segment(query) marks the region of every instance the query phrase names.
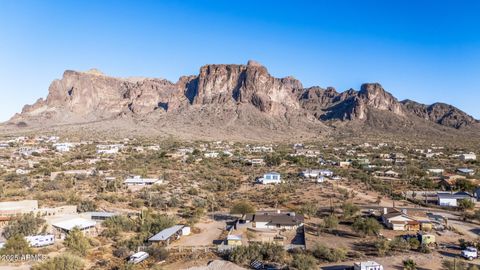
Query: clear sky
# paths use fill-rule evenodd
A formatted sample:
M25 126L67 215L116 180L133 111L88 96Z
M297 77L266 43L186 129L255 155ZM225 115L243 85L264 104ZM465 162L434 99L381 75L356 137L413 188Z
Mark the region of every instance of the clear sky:
M208 63L245 63L252 58L266 65L272 75L279 77L291 75L301 80L305 86L335 86L340 92L350 88L358 89L362 82L379 82L399 99L409 98L427 104L438 101L453 104L480 119L480 1L371 1L367 0L357 1L202 1L198 0L168 1L48 1L0 0L0 121L6 120L25 105L47 95L50 81L61 77L65 69L83 70L98 68L108 75L162 77L175 82L180 75L196 74L201 66Z

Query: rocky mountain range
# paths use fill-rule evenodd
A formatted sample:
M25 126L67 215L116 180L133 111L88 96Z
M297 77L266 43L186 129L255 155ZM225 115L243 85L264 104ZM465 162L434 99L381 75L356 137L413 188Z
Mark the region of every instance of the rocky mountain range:
M339 93L333 88L310 87L305 89L301 82L292 77L278 78L271 76L265 67L254 61L249 61L247 65L204 65L198 75L180 77L176 83L157 78L116 78L107 76L97 70L82 72L66 70L61 79L52 82L46 99L40 99L32 105L27 105L4 125L11 128L58 128L64 126L87 126L94 130L139 131L149 134L188 135L207 138L235 136L239 138L267 138L297 136L318 136L345 129L370 130L382 132L400 132L407 129L413 132L428 134L433 132L450 133L480 130L480 122L454 106L441 103L426 105L409 100L399 101L378 83L365 83L357 90L351 89Z

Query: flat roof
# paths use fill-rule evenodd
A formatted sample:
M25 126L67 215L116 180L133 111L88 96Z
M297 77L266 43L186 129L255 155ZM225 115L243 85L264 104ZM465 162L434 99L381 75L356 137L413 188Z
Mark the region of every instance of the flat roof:
M54 222L52 222L52 226L63 229L64 230L70 231L71 230L75 227L77 227L82 230L90 227L94 227L96 224L96 222L91 220L79 217L73 217L75 218L70 218Z
M0 210L4 211L7 210L17 210L27 208L38 208L38 201L36 200L21 200L19 201L8 201L0 202Z

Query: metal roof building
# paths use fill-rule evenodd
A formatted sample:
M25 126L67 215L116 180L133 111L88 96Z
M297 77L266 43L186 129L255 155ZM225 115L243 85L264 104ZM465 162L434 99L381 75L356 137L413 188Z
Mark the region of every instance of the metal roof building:
M190 227L185 227L185 225L176 225L165 229L158 233L148 239L148 242L152 243L153 242L162 242L167 244L165 245L169 245L171 240L175 240L179 238L182 234L183 236L183 229L186 228L190 229L188 228ZM189 229L188 231L189 234Z

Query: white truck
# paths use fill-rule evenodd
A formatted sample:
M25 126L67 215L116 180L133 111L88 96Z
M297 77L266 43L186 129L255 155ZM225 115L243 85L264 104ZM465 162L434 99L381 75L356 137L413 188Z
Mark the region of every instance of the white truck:
M478 258L478 250L474 247L466 247L465 249L461 251L461 256L466 259L471 260Z

